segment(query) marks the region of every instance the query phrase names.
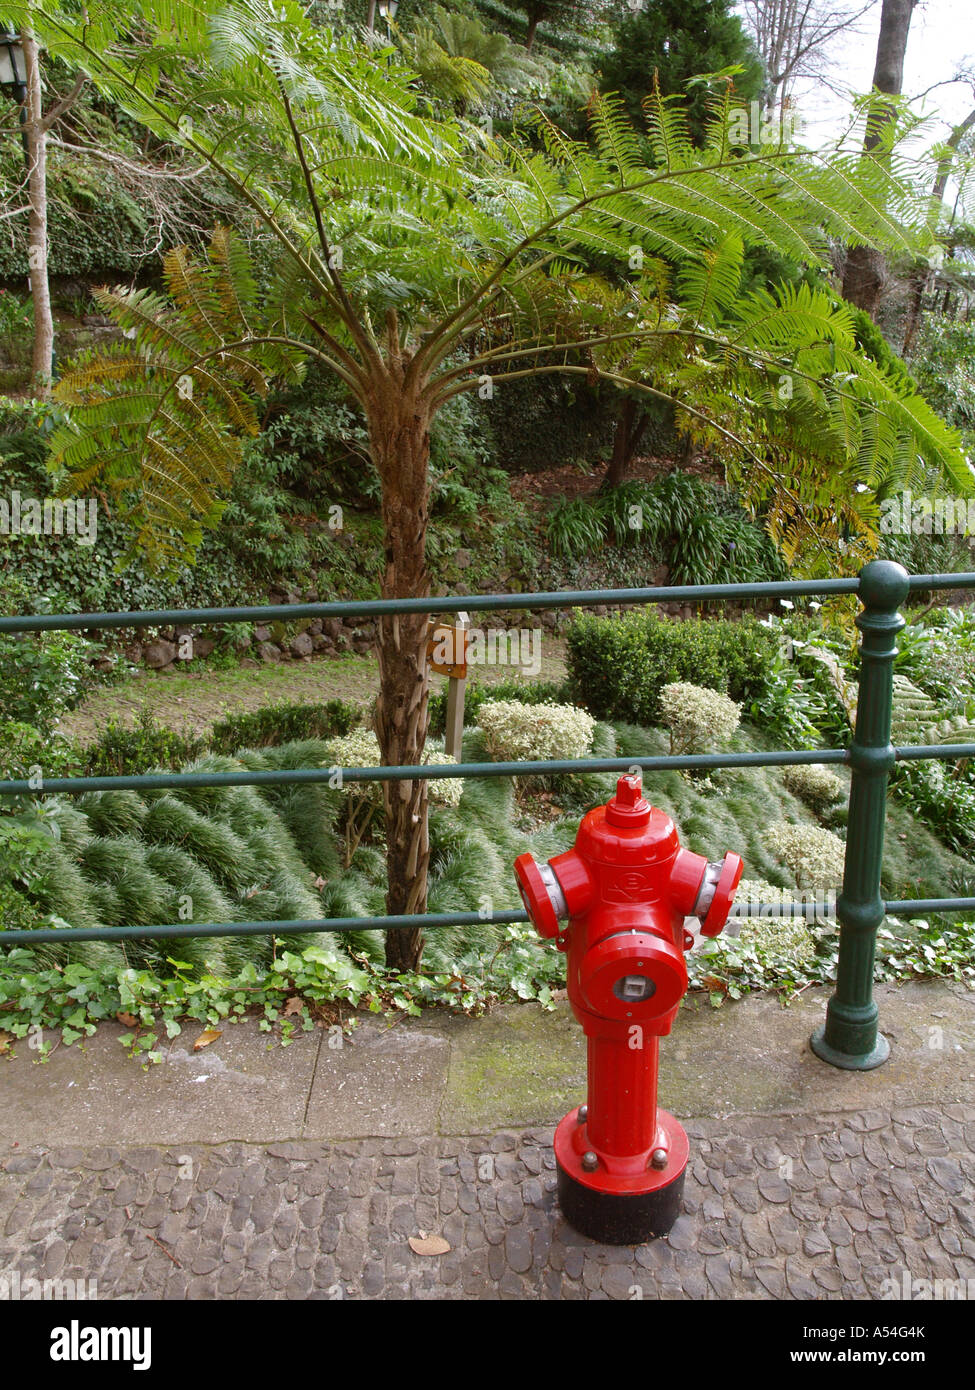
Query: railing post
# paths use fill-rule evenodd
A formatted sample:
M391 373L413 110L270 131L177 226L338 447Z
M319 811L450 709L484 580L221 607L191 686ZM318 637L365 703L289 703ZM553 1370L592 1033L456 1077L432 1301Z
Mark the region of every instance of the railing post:
M852 771L843 888L836 905L840 928L836 989L828 1004L825 1024L814 1033L810 1044L818 1057L840 1068L864 1070L881 1065L889 1056L889 1042L877 1032L878 1009L872 995L876 934L886 915L880 890L885 830L888 775L895 762L891 736L893 669L897 635L906 623L898 610L910 590L907 570L892 561L872 561L861 571L859 595L864 608L855 621L861 632L861 663L855 733L848 753Z

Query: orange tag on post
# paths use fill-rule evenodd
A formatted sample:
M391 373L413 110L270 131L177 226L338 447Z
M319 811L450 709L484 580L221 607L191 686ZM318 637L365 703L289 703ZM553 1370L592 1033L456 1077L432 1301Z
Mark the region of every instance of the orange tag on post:
M427 656L432 670L437 673L455 679L465 679L467 675L467 628L442 624L431 619L428 639Z

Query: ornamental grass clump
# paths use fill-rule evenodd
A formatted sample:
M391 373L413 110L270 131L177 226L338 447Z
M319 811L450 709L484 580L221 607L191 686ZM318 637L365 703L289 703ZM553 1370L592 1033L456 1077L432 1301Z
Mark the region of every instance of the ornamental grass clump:
M764 837L764 843L767 849L787 866L795 877L797 887L801 889L832 889L841 886L844 871L845 845L833 832L814 826L779 823L770 828Z
M670 730L670 750L672 754L692 754L706 752L709 746L734 734L740 722L741 707L728 697L714 690L683 682L667 684L661 692L660 702L662 723Z
M785 768L783 772L783 781L788 790L801 799L815 811L822 812L828 811L841 797L843 790L843 782L823 765L813 765L796 765Z
M344 867L348 868L356 851L368 832L381 821L384 807L383 782L346 782L336 773L336 787L346 794L347 803L344 818L345 848ZM358 728L345 735L328 740L325 745L325 765L339 770L344 768L382 766L383 761L378 739L374 731ZM463 792L463 778L438 778L428 780L428 794L430 801L444 807L457 808ZM456 764L457 759L443 751L443 742L429 741L426 746L423 763Z

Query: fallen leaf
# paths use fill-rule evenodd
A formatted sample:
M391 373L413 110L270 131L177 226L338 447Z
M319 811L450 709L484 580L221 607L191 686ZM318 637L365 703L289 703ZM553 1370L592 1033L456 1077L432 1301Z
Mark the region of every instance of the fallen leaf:
M315 878L313 885L317 890L321 891L327 884L327 880L320 876Z
M13 1039L14 1036L4 1031L0 1031L0 1053L6 1052L8 1050Z
M288 999L283 1010L283 1015L288 1016L302 1013L303 1009L303 1002L300 997L295 996Z
M433 1256L445 1254L451 1250L451 1245L440 1235L431 1235L424 1237L410 1237L408 1243L415 1254L426 1256Z
M568 998L568 993L567 989L557 989L552 991L550 997L552 1001L561 1001Z
M127 1012L121 1011L116 1014L117 1020L127 1027L134 1027L138 1025L138 1020L135 1016Z
M702 986L710 991L726 993L728 989L728 983L712 975L708 975L703 977L701 982Z
M222 1034L222 1030L208 1029L198 1036L193 1045L193 1050L196 1051L208 1046L217 1040Z

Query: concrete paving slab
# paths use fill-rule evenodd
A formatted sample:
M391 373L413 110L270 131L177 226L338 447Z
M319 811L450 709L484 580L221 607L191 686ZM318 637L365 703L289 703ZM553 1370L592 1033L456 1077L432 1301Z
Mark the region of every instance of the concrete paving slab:
M711 1117L739 1113L790 1114L822 1110L855 1110L877 1105L898 1106L970 1100L975 1094L975 993L953 983L920 981L900 986L876 987L881 1031L891 1043L891 1056L883 1066L868 1072L842 1071L820 1060L809 1048L809 1037L823 1021L830 989L808 990L787 1008L769 995L755 994L714 1011L702 995L689 996L682 1008L673 1035L665 1041L661 1056L660 1103L682 1117Z
M128 1056L118 1039L127 1029L108 1022L83 1046L59 1047L45 1063L23 1043L19 1044L14 1058L0 1064L0 1141L11 1143L157 1144L214 1143L300 1136L322 1033L299 1034L289 1047L272 1046L253 1021L227 1027L216 1042L196 1053L191 1049L202 1028L185 1028L167 1051L165 1062L145 1068Z
M440 1118L441 1132L460 1134L501 1125L520 1127L555 1123L568 1108L584 1100L586 1081L586 1040L567 1003L557 1005L553 1013L531 1005L509 1005L477 1020L451 1019L446 1026L451 1045L450 1072Z
M0 1142L116 1144L332 1139L468 1133L552 1124L585 1096L586 1041L566 1002L549 1014L532 1005L513 1005L475 1019L432 1013L417 1020L366 1018L350 1037L300 1033L288 1048L272 1045L253 1019L228 1027L212 1047L193 1053L194 1030L186 1029L170 1048L162 1065L145 1069L117 1043L123 1027L109 1023L84 1047L61 1047L44 1064L22 1043L14 1060L0 1061ZM822 1019L829 990L810 990L789 1007L758 993L714 1011L700 994L685 1001L672 1035L661 1042L660 1102L683 1119L740 1114L783 1114L967 1101L975 1095L975 994L953 984L927 981L876 990L883 1032L892 1040L892 1057L882 1068L865 1073L839 1071L821 1062L808 1047L809 1036Z
M402 1019L392 1021L368 1020L355 1029L350 1038L332 1034L323 1042L307 1107L303 1136L309 1138L392 1137L435 1133L447 1076L450 1045L444 1033L426 1021Z
M823 1020L830 989L811 989L786 1008L777 998L757 993L714 1010L702 994L687 996L671 1035L661 1041L660 1104L686 1119L739 1113L792 1114L808 1110L851 1110L877 1105L906 1105L968 1100L975 1095L975 993L952 983L925 981L900 986L876 987L882 1030L892 1043L891 1057L883 1067L870 1072L844 1072L822 1062L809 1048L809 1037ZM445 1026L451 1042L450 1076L441 1116L441 1133L464 1133L497 1125L525 1126L555 1123L567 1109L585 1099L586 1041L566 1002L548 1014L536 1007L508 1006L480 1020L454 1019Z
M692 998L662 1050L662 1099L686 1122L692 1146L682 1213L667 1237L640 1247L598 1246L568 1227L556 1204L552 1125L585 1091L585 1043L566 1005L547 1015L536 1006L507 1007L479 1020L430 1013L418 1020L366 1018L348 1041L319 1031L272 1048L254 1020L228 1029L214 1046L192 1054L193 1031L176 1040L164 1065L145 1070L118 1046L119 1027L109 1026L82 1050L62 1047L42 1065L25 1046L0 1068L0 1297L64 1295L65 1281L99 1299L743 1299L853 1300L975 1297L975 995L949 983L920 982L877 991L883 1028L893 1043L892 1059L873 1073L843 1073L818 1061L807 1046L830 991L809 991L790 1008L758 995L716 1011ZM450 1249L433 1259L416 1255L408 1239L422 1230L441 1235Z

